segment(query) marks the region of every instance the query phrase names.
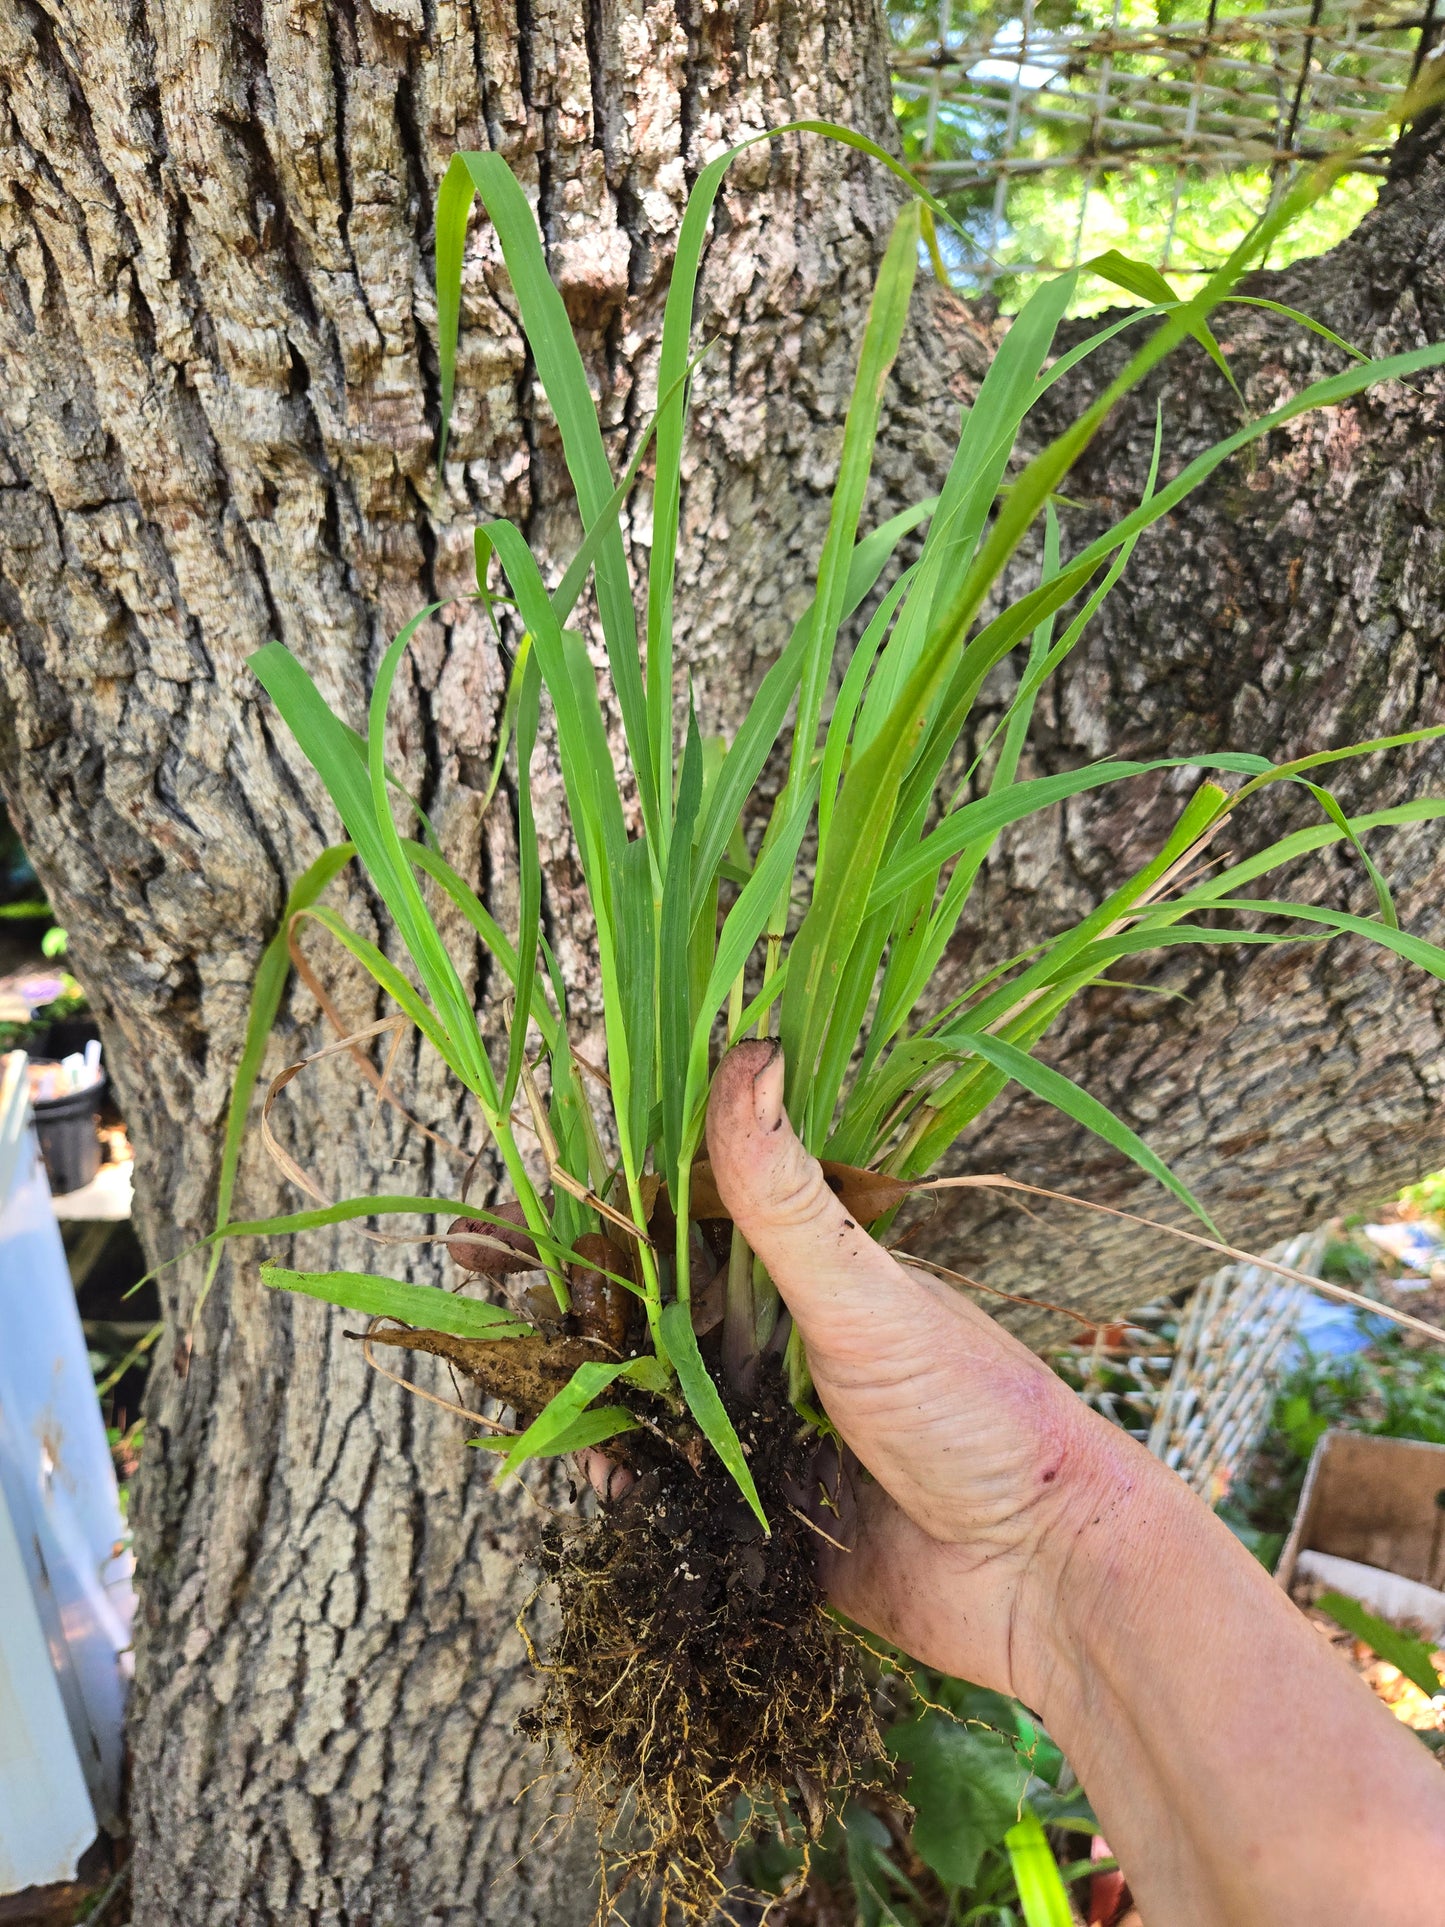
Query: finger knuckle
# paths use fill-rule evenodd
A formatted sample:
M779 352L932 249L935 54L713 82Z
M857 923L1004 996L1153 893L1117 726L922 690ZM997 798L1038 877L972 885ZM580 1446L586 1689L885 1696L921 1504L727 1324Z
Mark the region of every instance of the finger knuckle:
M832 1215L839 1207L828 1186L819 1163L795 1143L784 1158L779 1158L771 1188L770 1215L777 1224L792 1229L806 1228Z

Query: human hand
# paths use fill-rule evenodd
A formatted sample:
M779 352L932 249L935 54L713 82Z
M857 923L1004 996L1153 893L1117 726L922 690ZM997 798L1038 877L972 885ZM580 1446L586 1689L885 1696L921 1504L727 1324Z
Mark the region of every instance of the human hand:
M721 1196L783 1295L803 1336L819 1399L860 1466L838 1537L851 1551L822 1547L821 1574L835 1606L928 1665L1016 1696L1039 1713L1085 1786L1146 1918L1184 1927L1339 1927L1362 1920L1445 1922L1445 1788L1438 1766L1304 1620L1270 1577L1172 1471L1075 1397L1043 1364L956 1291L897 1261L851 1220L783 1115L783 1060L776 1044L737 1046L713 1080L707 1144Z
M779 1046L746 1042L726 1057L714 1080L707 1121L708 1151L721 1195L753 1250L762 1258L802 1333L815 1386L829 1418L871 1480L852 1469L840 1537L850 1552L820 1551L824 1584L837 1608L928 1664L1040 1704L1038 1676L1056 1630L1054 1604L1082 1509L1152 1469L1145 1455L1081 1404L1043 1363L956 1290L897 1261L853 1221L797 1138L783 1110L784 1064Z

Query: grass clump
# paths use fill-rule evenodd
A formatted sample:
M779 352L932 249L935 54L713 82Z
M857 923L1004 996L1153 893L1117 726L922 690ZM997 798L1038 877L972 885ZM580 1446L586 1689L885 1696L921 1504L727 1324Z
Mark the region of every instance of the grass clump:
M603 1444L636 1480L594 1527L552 1536L545 1555L564 1607L537 1727L566 1741L603 1805L641 1822L619 1879L651 1873L686 1915L709 1911L728 1846L717 1823L741 1785L774 1793L821 1826L828 1792L873 1747L864 1684L819 1608L808 1527L789 1498L820 1430L804 1354L773 1286L725 1214L700 1151L710 1078L723 1048L747 1034L782 1038L791 1117L863 1221L883 1235L901 1202L1012 1079L1099 1135L1213 1227L1185 1186L1123 1121L1033 1054L1058 1015L1121 956L1178 943L1275 944L1362 934L1445 981L1445 953L1404 931L1366 840L1390 826L1445 815L1435 798L1349 819L1319 779L1336 758L1419 740L1428 730L1283 764L1240 753L1195 759L1176 827L1154 858L1084 919L926 1016L928 988L989 852L1008 825L1090 790L1185 764L1113 760L1029 781L1018 774L1033 705L1150 528L1234 452L1302 414L1445 362L1440 345L1373 363L1341 346L1347 365L1162 480L1162 424L1138 508L1075 554L1066 550L1055 493L1113 405L1187 337L1223 364L1209 315L1323 180L1296 189L1188 302L1154 271L1113 254L1040 286L1012 324L971 407L941 494L873 530L861 526L873 448L927 225L943 211L910 183L872 297L812 599L730 743L707 734L677 671L673 597L696 276L729 153L701 171L681 231L662 335L657 413L625 476L611 473L585 372L522 188L496 154L454 159L437 202L438 308L444 409L451 406L465 226L478 195L500 244L538 376L557 422L586 534L555 587L509 521L476 530L477 594L515 661L506 714L514 758L520 868L516 926L505 929L451 864L388 766L387 699L423 610L385 651L361 734L330 709L299 658L274 641L254 657L255 672L328 790L346 834L297 883L262 967L228 1128L217 1240L430 1213L474 1279L511 1296L497 1304L360 1274L265 1269L266 1280L367 1314L374 1341L441 1354L517 1420L486 1440L503 1479L527 1463ZM230 1220L240 1136L293 948L307 930L336 943L369 971L397 1014L327 1049L364 1053L379 1035L414 1025L473 1099L513 1193L494 1209L454 1197L368 1196L329 1204L277 1147L266 1120L291 1067L268 1094L262 1129L314 1207L261 1223ZM578 1059L563 980L546 940L529 774L546 700L596 933L607 1048L605 1071ZM1118 332L1145 328L1127 367L1062 436L1020 465L1014 451L1030 410L1051 383ZM1338 842L1351 846L1376 892L1371 918L1258 893L1274 874ZM1214 862L1219 831L1253 795L1280 780L1303 784L1319 819L1243 862ZM988 673L1012 656L1020 673L979 795L940 787ZM443 908L466 919L511 1003L506 1048L493 1056L436 918ZM327 884L355 859L390 913L405 967L321 902ZM1086 272L1126 287L1145 303L1062 355L1054 334ZM641 620L618 519L645 455L652 461L652 545ZM617 762L576 612L590 580L625 742ZM1001 573L1038 517L1045 519L1041 579L1013 603L994 608ZM883 150L844 129L802 122L782 131L844 141L899 173ZM751 804L774 757L784 778L758 835ZM506 1280L529 1267L542 1285L521 1298ZM899 544L919 530L915 559L897 568ZM848 625L888 583L859 636Z

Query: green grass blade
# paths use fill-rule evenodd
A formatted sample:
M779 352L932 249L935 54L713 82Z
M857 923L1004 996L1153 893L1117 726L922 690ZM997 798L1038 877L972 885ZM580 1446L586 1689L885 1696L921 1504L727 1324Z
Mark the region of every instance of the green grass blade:
M874 736L852 764L840 790L826 850L819 865L812 903L792 945L794 956L782 1008L782 1036L788 1056L789 1092L794 1095L811 1082L840 976L870 906L869 899L895 820L904 821L927 801L922 795L910 803L901 786L928 724L930 709L949 670L945 651L928 650L900 694L889 702ZM930 552L942 556L953 537L944 509L950 494L946 487L919 565L919 580L905 609L921 596L931 596L934 577L924 571ZM1072 591L1067 572L1037 595L1065 600ZM1026 597L1016 608L1036 623L1046 612L1046 604ZM1046 346L1041 329L1019 369L1036 373L1033 346L1041 358ZM1018 406L1013 383L998 406ZM1050 340L1055 319L1052 307L1042 311ZM881 664L868 703L885 684Z
M1019 426L1038 393L1039 374L1077 279L1071 273L1040 285L1012 323L968 413L917 568L917 578L893 638L880 663L856 728L854 759L870 748L883 722L906 697L905 688L924 654L937 606L968 571L981 534L996 503ZM930 687L937 683L938 665L925 678Z
M469 995L430 914L389 809L385 757L386 720L392 686L404 655L422 621L441 605L433 604L402 628L382 657L370 699L367 742L369 775L377 850L366 866L401 934L450 1041L449 1064L482 1104L494 1133L503 1108Z
M260 1278L266 1286L303 1294L364 1316L393 1318L413 1328L441 1332L469 1340L500 1340L535 1335L533 1327L502 1306L428 1286L350 1271L298 1271L263 1262Z
M933 533L945 533L939 580L930 597L926 617L971 563L981 532L995 504L1022 420L1036 399L1042 368L1077 284L1077 273L1071 272L1039 284L1015 318L989 368L964 424L934 522Z
M1133 260L1114 248L1082 264L1081 272L1091 272L1129 292L1139 295L1144 301L1167 311L1181 304L1181 298L1160 271L1152 265ZM1201 316L1191 324L1189 332L1210 357L1238 398L1243 399L1232 371L1214 333Z
M1030 712L1043 684L1074 649L1097 611L1119 581L1131 558L1139 538L1135 535L1124 542L1116 552L1102 581L1090 594L1081 610L1069 625L1059 642L1046 649L1040 660L1035 660L1033 650L1015 701L1016 705L1027 704ZM1141 498L1145 503L1152 497L1156 485L1162 451L1163 419L1162 404L1156 410L1155 434L1150 466Z
M452 399L462 251L471 193L479 194L496 231L538 375L556 420L585 529L604 516L615 488L586 374L562 297L550 278L533 210L506 161L496 153L463 153L453 157L437 199L438 326L444 423L449 420ZM615 522L609 526L595 559L597 598L611 671L649 835L661 836L659 795L648 734L636 619L621 532Z
M1445 724L1437 724L1385 737L1370 739L1354 744L1318 752L1273 767L1244 786L1235 798L1236 807L1257 790L1271 783L1292 778L1304 771L1396 748L1439 739L1445 735Z
M1224 753L1210 757L1177 757L1138 762L1127 760L1102 762L1076 770L1008 785L1001 793L986 796L955 811L912 848L880 869L870 897L869 910L880 908L940 868L942 864L975 842L995 837L1002 828L1075 795L1168 768L1196 768L1253 774L1266 759L1241 753Z
M491 549L474 529L473 539L476 598L482 605L493 639L499 647L503 644L502 628L497 618L497 609L513 607L508 598L493 595L487 580Z
M583 542L569 564L561 582L552 594L552 602L559 621L565 624L572 612L603 544L618 521L621 509L634 485L662 414L675 397L680 398L697 365L703 360L708 350L704 347L669 388L662 389L658 411L644 428L628 467L600 515L588 528ZM670 786L670 770L666 780Z
M494 545L537 653L556 717L569 808L590 890L610 910L612 886L610 880L620 869L627 833L595 677L580 637L562 630L546 592L538 566L520 533L511 522L497 521L487 526L486 536Z
M693 921L702 908L702 896L732 840L741 812L780 734L786 713L797 689L810 636L811 604L796 626L782 654L765 675L706 798L700 821L694 862ZM842 612L845 621L871 591L899 542L933 512L936 502L932 498L892 518L855 545Z
M657 1000L659 1040L659 1088L663 1125L662 1135L663 1169L672 1197L678 1198L686 1073L692 1030L690 961L691 865L693 836L701 799L703 767L702 743L690 705L687 734L678 787L676 819L668 860L660 913Z
M911 567L887 591L857 644L842 681L826 734L820 781L818 811L818 851L824 850L849 747L853 724L859 710L867 678L900 603L915 575Z
M847 580L875 445L885 383L897 353L906 321L918 262L918 203L911 201L898 213L874 288L845 425L840 462L814 594L808 647L804 661L790 767L790 782L797 783L812 756L837 632L845 602Z
M539 726L540 673L535 656L528 654L519 701L516 727L518 775L517 784L519 883L519 933L517 951L516 997L509 1041L508 1059L499 1108L505 1114L510 1112L524 1065L528 1024L536 997L536 958L541 916L541 868L532 798L530 766Z
M934 908L940 872L935 871L895 899L881 915L892 920L894 931L872 1022L869 1026L864 1071L909 1019L931 974L930 958L936 937ZM984 853L975 845L955 868L938 908L944 918L957 921Z
M613 1065L614 1102L624 1115L629 1176L640 1172L650 1139L649 1125L654 1099L658 1013L658 935L652 883L651 854L644 839L626 845L619 890L616 932L617 958L616 1003L626 1035L625 1072L617 1060L617 1037L614 1025L608 1024L609 1058ZM685 958L663 963L686 977Z
M919 661L913 694L922 709L921 746L909 767L899 806L899 820L908 820L929 806L940 777L965 728L972 705L988 673L1037 625L1083 590L1100 566L1097 562L1081 565L1070 561L1055 578L1035 588L986 624L963 650L954 652L951 671L946 657L935 654Z
M1445 982L1445 950L1429 941L1381 922L1318 905L1264 899L1219 897L1211 900L1213 908L1295 919L1325 924L1341 932L1365 937L1400 956L1440 980Z
M551 1081L548 1110L549 1121L557 1141L560 1166L579 1182L601 1193L607 1188L609 1172L599 1147L594 1158L596 1134L571 1051L564 1038L550 1053ZM552 1210L553 1226L558 1238L573 1244L585 1233L599 1228L595 1212L559 1185L554 1191Z
M816 1071L809 1089L800 1135L811 1152L818 1155L829 1134L842 1085L855 1050L880 963L892 929L892 920L887 912L870 914L864 921L844 969Z
M1197 883L1171 902L1170 909L1181 914L1225 897L1258 878L1341 840L1340 832L1331 824L1315 825L1282 838L1261 851ZM1351 819L1357 836L1377 829L1445 818L1445 798L1428 797Z
M499 1485L530 1458L551 1455L568 1448L559 1444L574 1425L586 1406L627 1370L627 1361L588 1361L578 1367L566 1386L551 1399L541 1412L509 1446L494 1482Z
M940 219L955 227L946 209L881 145L841 125L808 118L784 124L744 140L703 169L685 212L664 320L663 352L659 373L658 473L654 496L654 560L650 575L648 648L650 699L644 694L621 533L610 533L598 562L598 597L616 686L650 835L658 837L663 794L662 745L671 738L671 585L675 562L678 484L686 392L677 386L685 367L698 265L714 201L728 164L747 147L791 133L814 133L864 153L892 172ZM496 229L538 372L556 416L586 528L602 515L612 484L595 412L562 300L549 277L532 211L510 170L497 154L455 154L438 192L436 215L437 324L442 423L439 461L444 458L454 400L462 270L468 216L474 195L480 194Z
M1445 363L1445 343L1439 343L1402 354L1368 361L1310 385L1274 411L1247 424L1190 463L1160 491L1082 553L1078 560L1100 560L1121 541L1158 521L1204 481L1224 460L1301 415L1323 408L1334 407L1385 381L1400 380Z
M658 375L659 397L656 470L653 499L653 536L649 572L647 648L647 698L649 722L660 786L666 794L672 730L672 608L680 498L680 474L687 405L686 389L677 382L686 365L697 279L706 232L726 169L751 139L714 159L702 170L690 194L678 238L664 316ZM930 503L893 519L877 536L883 539L879 568L900 537L932 508ZM861 147L898 174L897 163L869 142ZM796 126L832 136L842 132L822 123L800 123ZM855 594L850 575L848 608L854 607L873 579ZM866 541L853 553L855 570ZM916 182L903 173L910 188L917 192Z
M420 802L405 786L399 777L388 769L386 779L388 784L406 803L421 825L424 834L434 848L440 848L440 839L430 818ZM357 731L343 723L342 727L359 756L365 761L367 754L366 739Z
M466 231L475 192L465 167L454 154L438 189L435 218L435 258L441 421L438 449L438 470L445 462L454 402L456 352L459 332L461 287Z
M712 877L703 881L699 908L695 914L690 910L699 893L692 890L689 901L691 927L687 941L688 999L689 1013L700 1005L712 967L717 937L723 867L733 868L732 856L728 854ZM693 841L725 759L727 746L722 736L712 736L701 740L702 780L697 816L689 834ZM730 844L730 850L741 855L742 862L737 867L736 878L740 888L753 867L740 820ZM688 858L690 880L693 860L691 849Z
M1228 305L1243 305L1262 309L1278 314L1304 329L1314 333L1357 361L1367 361L1369 356L1319 321L1300 311L1284 304L1258 296L1230 295L1227 299Z
M1029 463L1010 491L975 562L930 627L926 657L958 647L998 575L1011 556L1045 498L1055 492L1118 399L1136 385L1189 331L1190 324L1229 293L1246 260L1238 248L1228 264L1214 275L1203 293L1171 313L1093 407ZM1445 343L1359 365L1312 385L1274 411L1245 425L1186 466L1167 486L1076 557L1070 569L1099 563L1128 538L1161 518L1230 456L1305 412L1338 404L1382 380L1402 378L1445 362ZM1271 232L1278 231L1273 215L1268 222Z
M515 1223L470 1200L427 1195L382 1193L361 1195L329 1204L278 1214L260 1220L236 1221L199 1242L205 1244L219 1237L289 1236L314 1229L323 1229L369 1217L385 1217L394 1215L467 1216L516 1232ZM577 1254L563 1254L572 1259Z
M438 884L464 916L514 987L518 985L520 973L516 951L502 929L470 887L439 854L422 845L404 840L403 850L413 865ZM530 1018L538 1027L549 1050L555 1047L558 1034L557 1022L541 997L533 997Z
M771 1531L738 1436L700 1354L688 1305L674 1301L662 1310L663 1334L687 1405L697 1423L741 1491L765 1532Z
M941 868L935 868L894 904L899 933L891 944L875 1014L869 1030L863 1065L864 1074L882 1049L908 1021L954 932L987 851L977 844L955 869L935 912L933 907ZM989 794L1002 794L1013 783L1051 646L1056 610L1050 610L1033 631L1026 671L999 727L1004 738L989 786ZM1060 573L1060 531L1056 512L1051 501L1047 505L1041 580L1045 586Z
M736 150L730 150L703 167L690 193L677 241L663 321L658 371L657 449L652 500L652 544L649 560L646 649L646 700L649 732L661 796L670 797L672 778L673 596L680 513L681 469L688 401L685 376L697 279L706 235L718 191Z
M385 873L386 858L377 829L366 761L357 748L355 735L336 717L305 670L282 644L271 641L250 657L250 665L297 742L321 778L347 832L369 874Z
M925 721L927 690L916 693L924 698L898 705L866 752L852 765L841 787L827 847L817 873L812 902L791 945L789 977L782 1001L781 1032L787 1058L790 1110L801 1116L798 1094L810 1088L844 967L868 912L870 895L885 849L903 776Z
M1162 305L1153 305L1131 311L1057 357L1040 376L1036 399L1083 361L1118 335L1145 320L1156 318L1167 310Z
M909 776L902 805L905 811L925 806L963 729L975 697L989 671L1008 654L1027 631L1035 630L1084 587L1100 562L1096 557L1082 566L1071 562L985 626L964 650L932 722L924 747ZM1095 613L1126 567L1138 538L1136 533L1119 544L1102 583L1095 588L1059 643L1052 647L1037 668L1025 672L1017 700L1032 704L1044 680L1074 648ZM1163 424L1156 414L1155 442L1142 501L1150 501L1157 477Z
M990 785L990 792L1001 791L1013 783L1026 738L1037 693L1043 678L1043 667L1050 654L1057 609L1050 609L1033 630L1028 659L1019 688L1007 712L1004 734L1005 739ZM1045 531L1040 584L1052 582L1060 573L1060 532L1057 514L1051 501L1045 502ZM1156 428L1156 450L1160 439Z
M1329 790L1304 778L1297 778L1299 782L1314 798L1329 819L1350 843L1369 877L1383 921L1398 929L1399 920L1388 884L1369 854L1340 805Z
M1061 970L1130 911L1191 848L1227 806L1228 795L1214 783L1204 783L1189 801L1167 841L1155 857L1075 927L1054 941L1020 977L1003 984L937 1033L938 1041L963 1032L984 1034L1007 1024L1010 1034L1006 1041L1025 1049L1042 1036L1071 994L1055 987ZM928 1168L1003 1086L1003 1072L977 1064L966 1067L928 1097L927 1115L922 1114L888 1167L904 1176L916 1175ZM859 1135L859 1105L844 1119L851 1141Z
M468 1217L516 1233L516 1224L469 1200L379 1193L256 1220L234 1222L189 1246L179 1257L221 1241L240 1237L285 1236L369 1218L405 1215ZM528 1229L543 1256L558 1265L584 1265L592 1262L548 1233L536 1233Z
M466 1082L466 1064L458 1061L449 1035L443 1023L418 990L375 944L355 931L336 913L324 906L317 905L301 913L303 917L316 922L358 961L428 1039L456 1075Z
M882 1155L893 1132L885 1121L897 1114L901 1105L910 1112L928 1090L928 1079L935 1070L954 1061L951 1046L922 1033L897 1044L887 1057L856 1082L849 1094L842 1115L825 1148L828 1157L859 1165L875 1163Z
M1136 927L1095 941L1049 976L1049 983L1074 985L1098 980L1098 973L1117 958L1185 944L1203 947L1330 942L1338 932L1323 932L1318 935L1269 933L1244 929L1181 923L1155 924L1148 914ZM944 1026L939 1035L950 1034Z
M479 815L485 817L497 791L510 742L527 661L531 654L531 637L524 633L520 642L508 681L503 710L497 729L497 740L487 786L481 802ZM484 581L486 566L492 552L491 544L480 530L475 537L479 570Z
M467 220L477 185L468 162L496 157L455 154L438 191L436 218L437 334L440 374L443 458L454 398L455 360L459 328L461 279ZM694 281L704 232L721 177L732 160L751 146L793 133L813 133L865 154L885 167L938 218L954 229L959 227L943 203L924 189L906 167L878 143L840 124L805 117L747 137L708 165L695 186L696 220L688 235L688 253L679 252L683 276L690 271ZM679 330L673 332L675 354ZM690 292L686 304L690 314Z
M558 1457L590 1449L620 1435L641 1429L640 1424L624 1406L605 1406L585 1410L574 1420L553 1436L546 1448L530 1455L536 1457ZM481 1437L467 1441L472 1447L505 1455L513 1445L512 1438L504 1437Z
M754 1030L770 1012L774 1003L779 999L785 986L789 960L785 955L771 978L742 1010L737 1023L730 1033L733 1039L745 1037L750 1030Z
M701 1005L695 1017L689 1057L684 1118L684 1156L689 1158L702 1133L701 1107L707 1081L708 1046L714 1019L727 1000L730 990L763 932L780 894L786 890L811 815L816 772L809 785L795 797L790 816L773 832L719 932L713 967Z
M1435 1672L1432 1647L1423 1640L1403 1632L1364 1608L1359 1602L1337 1592L1328 1592L1316 1602L1337 1624L1370 1647L1378 1657L1394 1667L1429 1697L1434 1698L1445 1692L1445 1678Z
M1167 840L1155 856L1071 930L1054 939L1020 977L1000 985L973 1008L960 1028L991 1031L1008 1020L1022 1004L1047 986L1057 970L1134 909L1216 821L1229 802L1227 794L1215 783L1205 782L1188 800Z
M843 621L853 613L875 586L884 568L904 538L937 512L939 497L929 497L894 515L858 541L854 548L847 578L842 614Z
M953 1042L982 1059L1035 1096L1083 1126L1162 1184L1206 1225L1217 1240L1221 1237L1209 1216L1190 1191L1138 1135L1091 1095L1057 1070L1042 1064L1001 1037L963 1030L952 1032Z
M1006 1832L1004 1839L1026 1927L1071 1927L1076 1918L1070 1905L1068 1894L1042 1824L1032 1809L1025 1807L1022 1818Z
M333 713L308 675L281 644L271 642L250 658L252 667L323 782L372 881L382 895L434 1003L424 1022L417 1014L418 995L379 951L339 923L327 925L394 995L434 1043L456 1075L485 1102L497 1095L469 1004L427 912L390 814L387 779L373 698L374 769L370 770L355 748L354 735ZM441 605L432 603L408 624L386 652L390 673L416 627Z

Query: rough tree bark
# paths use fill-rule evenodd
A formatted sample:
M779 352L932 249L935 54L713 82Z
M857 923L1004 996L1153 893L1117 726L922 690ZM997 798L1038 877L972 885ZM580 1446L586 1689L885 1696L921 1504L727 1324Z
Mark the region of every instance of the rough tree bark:
M291 879L334 831L325 804L248 680L246 653L280 634L355 717L381 642L423 601L465 585L472 522L505 511L555 558L576 539L570 499L489 237L471 242L457 433L442 486L431 475L436 409L427 233L436 178L455 147L496 146L527 178L620 455L647 414L667 263L688 179L721 140L797 113L825 113L888 137L885 47L872 0L724 7L393 0L94 0L66 9L19 0L1 16L4 455L0 481L0 782L101 1011L110 1062L139 1147L138 1224L157 1258L208 1227L223 1113L253 968ZM154 1379L137 1532L144 1594L134 1729L135 1918L171 1923L579 1923L589 1914L587 1838L544 1827L563 1801L510 1729L528 1687L517 1635L535 1508L490 1494L458 1420L370 1375L321 1308L266 1300L245 1257L229 1262L184 1355L200 1273L189 1260L165 1275L168 1334ZM1441 708L1438 387L1355 406L1277 443L1138 552L1134 594L1099 625L1037 735L1041 763L1103 748L1288 747L1401 726ZM707 260L700 327L721 340L703 370L687 482L679 631L708 714L726 728L808 593L867 288L895 200L857 158L790 142L735 169ZM1058 1041L1055 1057L1117 1104L1251 1235L1268 1235L1420 1163L1441 1078L1445 1008L1401 973L1342 949L1321 960L1154 972L1192 1006L1104 991ZM478 818L504 673L474 616L455 605L422 636L398 704L401 750L455 860L506 902L511 832L504 808ZM1445 170L1429 142L1348 247L1291 277L1292 298L1375 350L1442 332ZM1159 830L1168 796L1071 810L1045 838L1016 839L994 867L953 968L1089 899ZM934 486L994 324L933 292L899 363L876 489L879 511ZM448 1190L459 1165L400 1133L336 1063L290 1089L283 1119L291 1150L334 1196L387 1180ZM1117 1310L1154 1280L1131 1241L1086 1238L1087 1266L1050 1231L982 1219L965 1227L971 1251L1051 1287ZM1021 1105L1004 1111L968 1157L1130 1198L1128 1178ZM553 771L540 798L549 931L587 1009L588 944ZM1073 487L1100 510L1138 487L1152 396L1127 410ZM1226 400L1195 366L1165 376L1173 460L1232 425ZM1251 398L1304 378L1317 356L1255 318L1232 330ZM1423 832L1396 845L1406 919L1440 918L1439 842ZM425 1121L470 1150L477 1127L421 1057L408 1094ZM295 993L271 1067L320 1039L314 1004ZM369 985L326 958L342 1010L360 1024L377 1012ZM256 1157L241 1172L247 1208L280 1207L285 1193ZM312 1238L308 1262L377 1262L348 1240ZM1395 764L1382 797L1420 785L1430 759ZM385 938L366 890L350 885L347 914ZM645 491L628 536L646 554Z

